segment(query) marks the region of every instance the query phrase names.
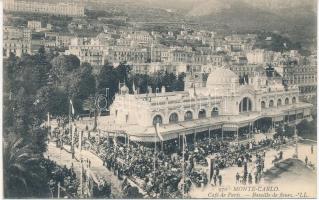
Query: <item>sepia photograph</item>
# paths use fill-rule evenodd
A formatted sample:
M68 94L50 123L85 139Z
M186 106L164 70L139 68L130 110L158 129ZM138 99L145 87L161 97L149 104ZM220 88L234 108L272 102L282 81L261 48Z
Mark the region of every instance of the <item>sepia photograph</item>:
M317 0L4 0L0 2L2 31L1 46L2 122L0 198L8 199L317 199Z

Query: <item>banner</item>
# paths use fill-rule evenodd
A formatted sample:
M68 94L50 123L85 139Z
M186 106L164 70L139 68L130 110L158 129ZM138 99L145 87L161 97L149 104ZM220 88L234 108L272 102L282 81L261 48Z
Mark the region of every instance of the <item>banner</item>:
M70 102L71 112L73 116L75 113L72 100L70 98Z

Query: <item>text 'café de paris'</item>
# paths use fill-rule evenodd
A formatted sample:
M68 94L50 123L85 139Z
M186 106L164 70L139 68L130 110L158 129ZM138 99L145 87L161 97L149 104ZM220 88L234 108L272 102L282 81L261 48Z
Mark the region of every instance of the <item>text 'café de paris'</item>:
M140 94L133 88L134 92L131 95L126 85L123 83L110 108L110 116L99 117L98 124L98 129L104 134L128 138L131 141L147 143L152 143L156 141L160 141L164 142L176 139L181 139L184 134L188 140L198 140L205 137L212 139L226 139L235 140L242 137L247 137L254 132L270 132L274 127L284 123L291 125L298 123L305 119L311 120L311 114L312 104L299 101L299 91L297 86L286 86L282 84L282 80L268 78L263 75L256 75L249 78L240 84L238 76L230 70L223 68L216 68L208 76L207 81L203 81L201 73L191 73L187 75L185 82L185 87L184 91L172 92L166 92L163 86L161 90L154 93Z

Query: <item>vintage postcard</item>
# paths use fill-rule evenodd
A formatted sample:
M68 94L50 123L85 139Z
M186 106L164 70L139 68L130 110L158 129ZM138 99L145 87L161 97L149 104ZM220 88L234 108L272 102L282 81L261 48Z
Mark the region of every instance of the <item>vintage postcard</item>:
M119 199L203 199L244 198L248 199L317 198L317 0L3 0L3 15L2 62L3 98L2 137L2 198L24 198L47 199L59 198L86 199L110 198Z

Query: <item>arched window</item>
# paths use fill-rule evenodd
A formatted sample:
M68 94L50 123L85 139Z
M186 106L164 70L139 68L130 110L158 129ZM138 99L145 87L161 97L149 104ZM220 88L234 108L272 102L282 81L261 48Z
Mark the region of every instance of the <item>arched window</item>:
M207 117L206 116L206 111L203 109L201 109L198 114L198 117L199 119Z
M271 100L269 102L269 107L273 107L274 106L274 102L275 101Z
M187 111L184 116L184 120L187 121L189 121L193 119L193 115L191 111Z
M266 104L265 105L265 101L261 101L261 108L264 109Z
M219 111L217 107L214 107L211 113L211 117L217 117L219 115Z
M178 117L177 113L172 113L169 118L169 123L177 123L178 121Z
M286 98L285 101L285 105L288 105L289 103L289 98Z
M292 103L295 104L296 102L296 97L293 97L292 99Z
M282 101L283 100L279 99L277 101L277 107L282 105Z
M153 125L156 125L157 123L162 124L162 119L161 115L156 115L153 119Z
M248 112L252 110L252 101L247 97L246 97L242 99L239 105L239 112Z

